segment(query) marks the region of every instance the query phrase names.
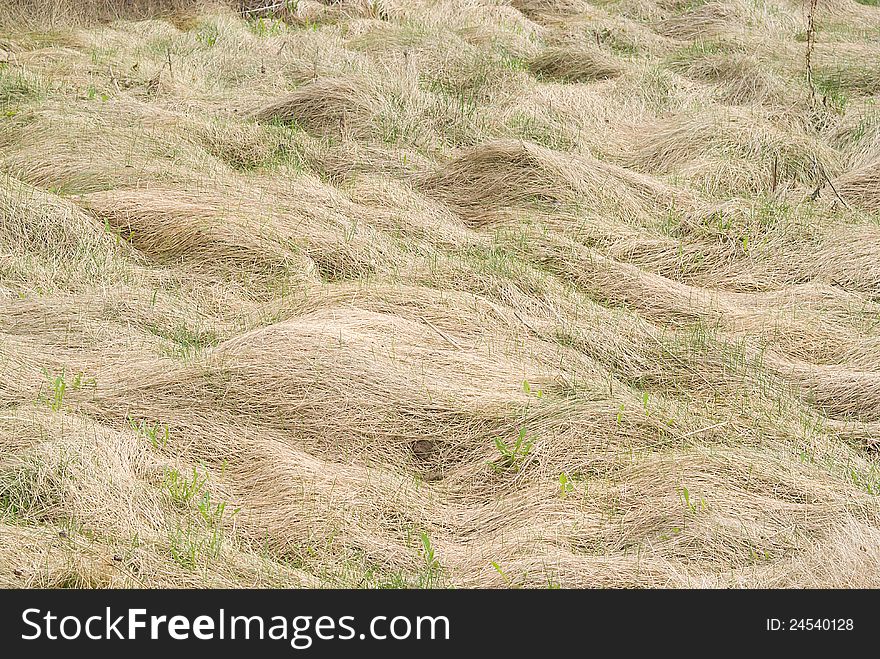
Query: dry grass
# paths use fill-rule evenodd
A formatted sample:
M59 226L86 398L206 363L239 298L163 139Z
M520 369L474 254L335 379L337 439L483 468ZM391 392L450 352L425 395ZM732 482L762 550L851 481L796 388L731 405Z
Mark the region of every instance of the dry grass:
M297 3L272 16L255 3L56 1L0 3L0 582L0 586L703 587L880 587L880 126L876 58L877 9L845 0L820 3L814 60L817 104L810 104L803 68L803 11L797 3L742 0L697 4L639 0L592 4L581 0ZM426 537L440 562L425 559Z
M624 70L623 66L613 58L591 49L559 48L548 48L530 62L530 69L538 75L566 82L587 82L612 78L619 76Z
M845 199L849 200L856 205L870 211L876 212L880 207L880 160L860 169L846 173L838 180L838 189Z

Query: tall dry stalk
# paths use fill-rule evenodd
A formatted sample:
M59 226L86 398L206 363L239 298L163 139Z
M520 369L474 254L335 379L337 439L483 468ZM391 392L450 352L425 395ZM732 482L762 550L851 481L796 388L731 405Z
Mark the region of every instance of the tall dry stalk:
M810 98L810 105L814 108L816 101L816 92L813 79L812 60L812 56L815 44L815 16L818 0L810 0L807 16L806 45L805 61L806 75Z

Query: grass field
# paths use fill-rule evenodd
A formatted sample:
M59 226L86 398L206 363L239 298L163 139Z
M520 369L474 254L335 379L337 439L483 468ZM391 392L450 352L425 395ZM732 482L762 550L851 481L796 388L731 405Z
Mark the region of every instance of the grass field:
M493 0L290 2L269 11L173 0L0 0L0 587L234 586L457 587L880 587L880 8L874 0L689 0Z

